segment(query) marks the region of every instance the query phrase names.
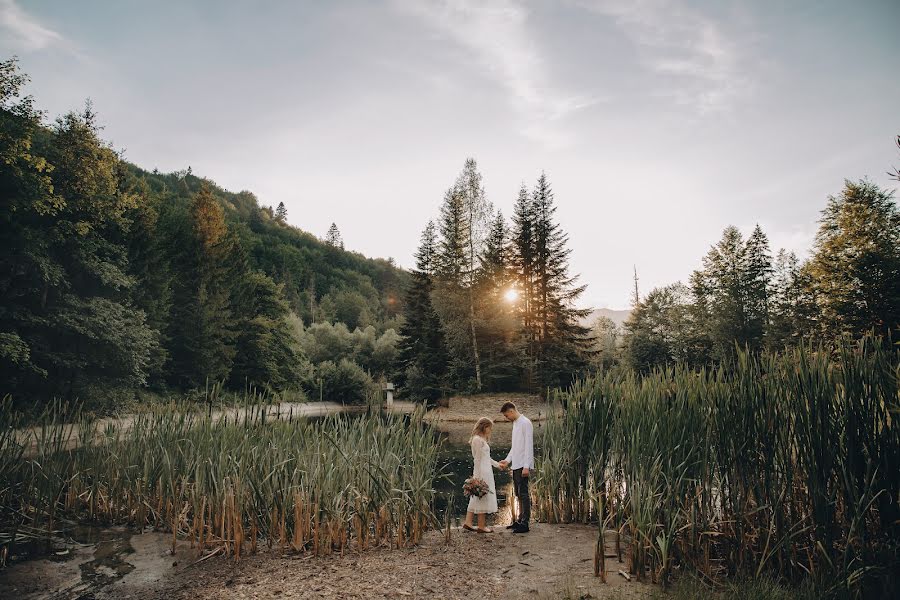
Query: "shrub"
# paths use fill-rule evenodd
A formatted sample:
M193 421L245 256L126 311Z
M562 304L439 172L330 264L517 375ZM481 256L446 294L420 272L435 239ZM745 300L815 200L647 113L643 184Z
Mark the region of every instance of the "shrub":
M315 368L315 375L311 382L310 397L317 400L321 396L322 400L340 402L344 404L366 404L368 394L375 391L375 384L371 377L356 363L345 358L336 363L331 361L324 361Z

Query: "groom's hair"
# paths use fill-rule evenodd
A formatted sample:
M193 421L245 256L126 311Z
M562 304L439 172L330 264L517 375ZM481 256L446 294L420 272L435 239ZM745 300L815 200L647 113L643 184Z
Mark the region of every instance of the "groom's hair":
M506 402L501 406L500 410L500 413L503 414L510 410L516 410L516 405L512 402Z

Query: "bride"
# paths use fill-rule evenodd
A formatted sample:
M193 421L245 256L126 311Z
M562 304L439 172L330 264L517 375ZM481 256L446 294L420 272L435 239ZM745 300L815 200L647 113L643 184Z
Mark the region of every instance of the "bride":
M495 481L492 468L500 468L499 463L491 458L489 440L493 423L490 418L481 417L474 427L470 443L474 464L473 477L484 480L487 484L490 492L480 498L471 495L463 528L482 533L490 533L494 531L486 527L486 515L496 513L498 509ZM478 514L478 528L473 527L474 514Z

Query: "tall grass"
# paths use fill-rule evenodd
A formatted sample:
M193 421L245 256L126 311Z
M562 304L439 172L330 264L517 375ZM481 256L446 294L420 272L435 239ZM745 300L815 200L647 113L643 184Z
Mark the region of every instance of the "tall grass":
M185 539L198 549L215 548L238 557L262 544L322 554L381 545L401 546L417 542L433 521L433 482L437 468L438 446L432 430L422 422L422 412L409 418L381 416L353 418L338 416L319 420L271 418L262 403L221 418L174 404L136 413L130 423L113 422L102 429L77 409L59 403L49 409L27 439L14 435L19 419L6 402L0 408L0 503L3 525L0 544L10 544L21 529L50 531L59 517L157 527ZM79 435L73 447L72 431Z
M543 455L535 482L538 516L551 522L594 521L630 541L628 560L632 574L667 583L674 567L692 569L710 581L736 576L768 576L794 583L808 578L836 596L857 596L875 585L890 585L890 568L897 568L900 527L900 431L898 424L898 353L886 342L868 337L857 343L842 342L836 349L805 347L778 354L738 353L735 362L712 369L667 368L642 377L631 373L608 373L581 382L555 397L565 408L564 415L546 424Z

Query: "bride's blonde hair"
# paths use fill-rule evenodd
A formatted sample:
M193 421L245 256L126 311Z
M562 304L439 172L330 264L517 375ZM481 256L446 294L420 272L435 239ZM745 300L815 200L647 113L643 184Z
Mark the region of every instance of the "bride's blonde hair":
M473 429L472 434L472 438L478 435L485 437L485 432L492 427L493 423L493 419L486 417L481 417L476 423Z

